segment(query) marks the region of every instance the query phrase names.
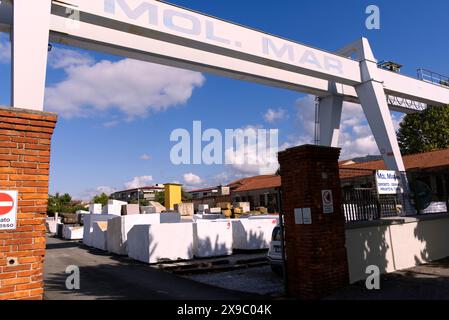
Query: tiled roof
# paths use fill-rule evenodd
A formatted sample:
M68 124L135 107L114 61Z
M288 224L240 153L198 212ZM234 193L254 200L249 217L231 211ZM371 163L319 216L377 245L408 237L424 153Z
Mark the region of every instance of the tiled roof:
M228 184L233 192L239 192L253 190L267 189L276 188L281 186L281 177L274 175L262 175L260 176L250 177L237 180Z
M441 150L418 154L403 156L403 159L406 170L417 169L419 168L424 169L441 167L445 166L449 166L449 149ZM343 168L365 169L376 170L382 170L386 169L385 165L383 160L377 160L363 163L359 163L347 165L343 166Z
M419 168L424 169L444 167L449 167L449 149L442 150L412 155L404 156L403 159L405 166L407 170L417 169ZM281 186L281 177L274 175L260 175L262 176L257 176L239 179L226 185L231 188L232 192L237 192L276 188ZM367 162L344 165L348 161L340 161L340 178L346 178L371 175L374 170L385 170L386 168L383 160L376 160Z

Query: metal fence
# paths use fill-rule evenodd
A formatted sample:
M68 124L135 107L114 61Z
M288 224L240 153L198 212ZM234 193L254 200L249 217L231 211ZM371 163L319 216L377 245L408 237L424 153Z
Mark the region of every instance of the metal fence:
M396 195L378 195L376 188L357 188L353 189L344 189L342 192L342 204L346 222L365 221L375 220L386 217L394 217L399 215L399 202Z
M347 222L356 221L366 221L380 219L379 211L376 193L371 189L354 189L350 190L343 190L342 199L343 207L345 218Z
M381 218L398 216L400 207L400 202L397 195L378 195L375 180L375 170L350 168L340 168L340 175L342 190L342 205L345 216L347 222L376 220Z
M449 77L424 69L418 69L417 71L419 79L424 81L443 86L448 87L449 87Z

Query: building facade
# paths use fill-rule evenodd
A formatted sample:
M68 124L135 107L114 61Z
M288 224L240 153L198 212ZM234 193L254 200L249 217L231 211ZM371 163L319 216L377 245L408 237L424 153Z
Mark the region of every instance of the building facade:
M217 203L224 202L231 202L230 189L228 186L216 186L218 187L213 187L194 190L188 192L191 197L190 201L194 204L194 210L198 210L198 205L202 204L206 204L210 207L215 207Z
M249 202L251 210L254 210L258 207L263 207L267 208L269 213L278 213L280 209L280 197L281 177L276 175L262 175L260 176L250 177L237 180L229 184L231 191L231 195L232 203L241 202Z
M420 213L435 213L446 212L449 207L449 149L445 149L436 151L404 156L403 158L411 191L411 196L413 203ZM376 188L376 183L375 174L376 170L385 170L386 168L382 160L357 163L340 163L340 176L343 190Z
M157 193L160 192L164 192L164 185L158 184L157 185L131 189L114 192L114 193L110 195L111 199L129 202L133 201L142 200L144 199L150 201L154 201Z

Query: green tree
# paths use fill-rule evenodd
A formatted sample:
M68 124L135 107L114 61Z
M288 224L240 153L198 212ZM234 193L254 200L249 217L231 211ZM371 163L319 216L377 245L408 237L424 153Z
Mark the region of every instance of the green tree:
M163 191L159 191L161 192L156 192L155 195L155 201L158 202L163 205L165 204L165 192Z
M398 133L398 140L401 151L403 155L413 154L426 152L449 148L449 106L443 107L430 107L422 112L413 114L406 115L400 126Z
M96 195L92 200L93 203L103 204L101 205L103 206L107 205L109 198L109 196L104 193L100 194L102 195Z
M192 198L191 194L185 191L184 188L182 188L181 193L182 201L188 201L192 199Z
M74 213L79 210L86 210L85 206L82 205L81 201L74 201L70 195L66 193L61 195L59 192L54 195L49 195L47 207L47 213L49 216L53 216L57 213Z
M146 199L139 199L139 205L142 206L147 206L149 205L149 201ZM128 203L133 204L138 204L138 203L137 199L133 200L132 200Z
M47 214L50 216L54 216L55 213L61 213L71 206L72 201L72 197L68 194L66 193L62 195L59 193L54 194L56 195L49 195L47 207Z

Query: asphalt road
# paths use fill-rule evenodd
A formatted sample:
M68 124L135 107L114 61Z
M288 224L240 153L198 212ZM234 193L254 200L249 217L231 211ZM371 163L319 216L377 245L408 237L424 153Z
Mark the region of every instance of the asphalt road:
M270 265L263 266L217 273L203 273L184 276L186 278L223 288L240 291L250 292L267 295L273 297L283 296L285 288L283 282L283 278L277 275L272 271Z
M337 292L328 298L330 300L449 300L449 257L435 262L408 269L399 271L381 276L380 285L380 290L367 290L364 281L351 285Z
M158 270L142 263L136 262L124 257L113 256L101 251L88 248L77 242L70 242L48 237L47 244L44 279L45 283L45 289L44 298L48 300L228 300L251 299L264 299L261 295L246 293L217 287L180 277L165 271ZM78 265L80 272L80 290L67 290L65 284L66 280L69 275L64 272L69 265Z

